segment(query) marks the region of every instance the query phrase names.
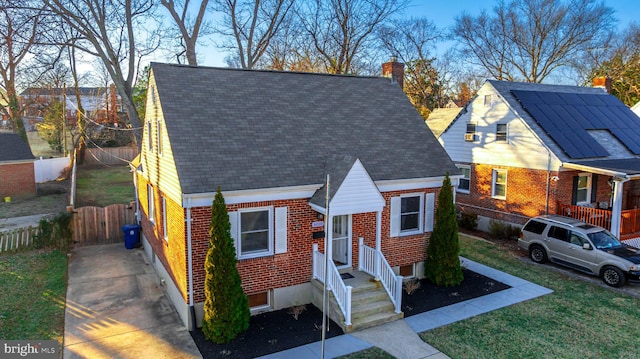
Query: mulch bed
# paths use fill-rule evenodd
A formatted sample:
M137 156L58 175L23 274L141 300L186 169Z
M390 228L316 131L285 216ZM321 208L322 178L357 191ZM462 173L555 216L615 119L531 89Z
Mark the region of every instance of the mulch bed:
M321 340L322 312L309 303L303 312L295 319L289 309L285 309L252 316L249 329L231 342L226 344L218 345L206 340L201 330L197 329L191 332L193 338L201 353L204 358L253 358L319 341ZM506 285L469 270L463 269L464 279L461 285L450 287L438 287L426 280L420 280L420 287L409 296L403 291L403 305L402 309L406 317L510 288ZM335 322L330 321L329 328L326 338L330 338L344 333Z
M403 290L402 309L405 317L411 316L442 307L504 290L510 288L510 286L469 270L463 268L463 273L464 279L462 283L456 286L448 287L438 287L426 279L420 280L420 286L410 296Z

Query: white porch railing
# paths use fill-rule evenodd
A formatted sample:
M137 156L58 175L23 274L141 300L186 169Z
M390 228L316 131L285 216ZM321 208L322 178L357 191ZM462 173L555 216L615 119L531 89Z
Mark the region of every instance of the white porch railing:
M375 249L364 245L363 238L359 238L359 270L369 274L381 281L393 304L394 304L396 313L400 313L401 309L402 291L402 281L403 277L394 273L381 251Z
M328 279L326 283L328 289L332 291L337 302L345 318L345 325L351 325L351 306L352 286L346 286L342 279L338 270L333 262L329 260L329 265L327 269L327 275ZM325 255L318 251L318 244L313 244L313 278L325 284L324 272Z

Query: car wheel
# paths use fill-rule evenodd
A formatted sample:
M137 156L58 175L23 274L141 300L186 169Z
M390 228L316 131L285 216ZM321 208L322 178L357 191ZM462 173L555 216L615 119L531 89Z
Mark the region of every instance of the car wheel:
M610 286L615 287L621 287L625 284L626 280L624 273L620 269L610 266L606 266L602 271L602 278L605 283Z
M530 257L534 262L539 263L545 263L547 260L547 256L546 252L544 248L538 245L532 245L529 251Z

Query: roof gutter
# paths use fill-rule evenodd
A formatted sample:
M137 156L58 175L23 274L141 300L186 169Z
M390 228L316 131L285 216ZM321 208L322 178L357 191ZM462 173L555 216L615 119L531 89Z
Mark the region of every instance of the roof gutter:
M635 175L629 176L627 173L610 170L605 169L591 166L573 163L563 163L562 167L570 169L588 172L610 176L615 178L626 179L631 179L640 178L640 175Z

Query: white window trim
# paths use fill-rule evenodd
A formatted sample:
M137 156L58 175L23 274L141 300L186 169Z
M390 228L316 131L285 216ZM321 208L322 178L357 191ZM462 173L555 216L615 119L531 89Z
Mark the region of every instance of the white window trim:
M147 135L148 143L148 151L151 153L153 153L153 146L152 127L152 122L149 120L147 123L147 127L148 137Z
M458 184L457 188L456 186L456 191L462 193L469 194L471 186L470 187L471 181L471 167L472 166L468 165L457 164L456 166L460 169L468 169L469 171L469 179L468 177L469 185L469 189L461 189Z
M506 123L497 123L496 126L496 142L503 143L508 143L509 141L509 125ZM498 125L503 125L506 127L505 134L505 138L504 140L500 139L498 139Z
M272 297L272 290L267 290L267 304L250 307L250 313L255 314L262 312L267 309L271 309Z
M245 208L238 210L237 221L237 230L235 244L236 244L237 258L241 260L243 259L256 258L274 255L274 210L273 206ZM266 251L242 255L241 250L241 218L243 213L264 211L268 211L268 250Z
M491 197L495 199L500 199L505 200L506 198L507 188L508 178L508 174L507 170L503 169L493 169L492 172L491 193ZM503 196L496 195L496 185L497 175L500 171L501 172L505 173L505 181L504 185L505 189L505 195Z
M399 236L407 236L412 235L419 234L423 233L425 212L424 205L424 193L420 192L415 193L409 193L400 195L400 206L401 206L401 202L402 198L413 197L419 197L420 203L419 202L418 224L418 228L410 230L401 230L401 220L402 216L401 207L400 207L399 212L399 217L396 219L399 221L398 226L399 232Z
M147 208L148 212L147 215L148 219L151 223L155 225L155 199L153 186L151 184L147 184Z
M156 143L158 148L157 151L158 155L161 156L163 155L163 151L162 146L163 146L162 135L162 123L159 121L157 121L156 124L156 133L157 139Z
M491 94L487 94L483 95L483 105L487 107L490 107L493 103L493 95ZM487 99L489 100L487 103Z
M576 205L584 205L589 204L591 203L592 179L592 174L590 173L579 173L578 176L581 177L587 177L586 192L586 196L585 201L577 201L577 198L576 201ZM579 188L576 188L576 194L577 192Z
M168 232L167 216L166 207L166 198L165 196L161 196L162 214L163 235L164 240L168 242L168 237L169 239Z

